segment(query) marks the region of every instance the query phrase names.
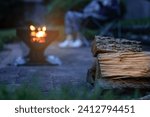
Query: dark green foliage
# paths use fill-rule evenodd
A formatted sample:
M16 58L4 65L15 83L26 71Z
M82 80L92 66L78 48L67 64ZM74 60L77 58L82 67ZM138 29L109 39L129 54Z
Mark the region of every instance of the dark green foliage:
M136 29L136 27L140 28L138 27L144 28L148 28L149 31L150 27L150 18L144 18L140 19L130 19L126 20L128 19L120 20L120 27L122 31L123 34L123 29L126 28L128 28L132 30L132 28ZM85 28L83 32L85 36L89 39L92 39L93 41L94 36L99 34L103 28L103 26L100 27L96 29L98 30L94 30L86 28ZM114 35L118 36L117 34L118 34L117 30L118 32L118 24L116 23L112 28L113 32L114 30L114 34L113 36L116 36ZM109 35L109 33L106 34ZM135 33L138 34L140 33ZM129 31L128 33L130 33Z
M3 48L3 43L0 39L0 52Z
M0 50L4 49L3 48L3 44L8 43L10 43L14 41L15 39L16 41L16 30L15 29L12 29L8 30L1 30L0 33Z
M88 29L84 28L83 33L86 37L87 39L92 41L94 38L94 36L99 34L100 30L101 29L93 30L90 29L86 28Z
M132 26L141 25L150 26L150 17L147 18L137 19L136 19L122 20L121 23L122 26Z
M79 10L79 11L84 8L85 5L89 3L90 0L74 0L76 1L68 0L63 1L61 0L54 0L47 5L50 16L51 15L59 15L60 12L61 14L64 13L69 10ZM57 11L57 14L56 13Z
M126 4L125 0L120 0L120 18L123 18L125 15L127 10L126 5Z
M20 100L28 100L26 99L35 100L42 99L42 93L38 90L40 89L34 88L31 89L31 88L27 86L23 86L23 87L16 89L14 94L15 94L14 98L15 96L15 99Z
M15 29L11 29L9 30L4 30L0 31L0 41L1 39L3 43L9 43L15 40L16 38L16 30Z
M140 92L143 92L136 89L128 90L111 89L105 90L98 87L96 89L96 87L91 89L83 87L77 87L79 88L68 86L62 87L58 89L53 89L48 92L42 92L38 86L36 85L31 86L25 85L20 87L19 87L12 90L12 88L5 86L1 86L0 89L0 99L4 99L13 100L11 99L20 100L37 100L41 99L43 100L47 99L54 100L106 100L127 99L137 99L143 95L145 95Z

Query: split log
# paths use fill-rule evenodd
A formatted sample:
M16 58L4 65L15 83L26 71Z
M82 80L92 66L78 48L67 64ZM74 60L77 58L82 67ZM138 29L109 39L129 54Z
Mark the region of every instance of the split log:
M105 87L111 87L115 88L119 87L123 88L124 87L141 88L150 87L150 52L143 52L142 49L141 43L137 41L132 41L124 39L117 39L110 37L104 37L96 36L94 41L92 45L92 50L93 56L97 58L96 59L95 75L91 75L96 77L95 78L95 82L96 82L101 85L105 85Z
M142 49L141 45L139 41L131 41L124 39L117 39L110 37L104 37L96 36L94 41L92 45L92 52L94 57L95 55L95 58L98 54L102 53L100 54L107 53L116 53L120 52L118 53L123 52L141 52L142 50Z
M103 78L110 78L114 79L127 78L150 78L150 53L148 52L138 52L134 53L130 52L132 53L117 53L103 54L99 54L98 56L98 60L100 64L101 73Z

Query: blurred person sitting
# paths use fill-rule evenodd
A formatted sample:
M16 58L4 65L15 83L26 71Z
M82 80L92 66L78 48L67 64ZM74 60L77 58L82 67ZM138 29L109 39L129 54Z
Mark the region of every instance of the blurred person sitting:
M110 19L117 16L119 13L119 4L118 0L92 0L83 10L82 12L70 11L67 12L65 16L65 27L66 39L62 42L59 45L60 48L64 48L68 47L77 48L82 46L83 44L83 38L85 38L82 34L80 28L81 30L82 22L85 20L89 17L92 17L101 20L105 20Z

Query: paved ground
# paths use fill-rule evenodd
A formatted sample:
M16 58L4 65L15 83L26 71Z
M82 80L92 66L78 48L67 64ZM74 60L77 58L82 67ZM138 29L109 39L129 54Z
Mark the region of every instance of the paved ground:
M43 91L47 91L52 88L57 88L63 85L83 86L87 86L86 80L86 76L87 70L91 65L93 60L92 57L91 50L90 52L90 47L86 47L75 49L61 49L56 46L52 45L48 47L46 51L46 55L50 54L58 56L62 61L63 64L60 66L20 66L22 67L10 66L6 64L12 64L15 59L16 58L22 54L21 47L19 43L16 43L14 44L7 45L4 51L0 52L0 84L4 84L10 86L19 86L23 84L35 85L39 85L42 90Z

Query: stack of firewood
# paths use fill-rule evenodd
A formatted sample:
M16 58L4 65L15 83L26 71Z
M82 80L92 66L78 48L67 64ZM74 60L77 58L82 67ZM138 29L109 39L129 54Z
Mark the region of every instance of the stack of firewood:
M104 79L116 81L116 82L122 80L126 81L131 80L133 81L138 79L143 80L147 79L150 80L150 53L148 52L143 52L142 50L141 43L137 41L132 41L124 39L117 39L109 37L104 37L96 36L92 46L92 52L94 57L96 57L96 61L92 68L90 69L92 74L93 75L89 74L92 76L90 80L89 79L90 77L88 76L88 81L90 81L92 83L100 79Z

